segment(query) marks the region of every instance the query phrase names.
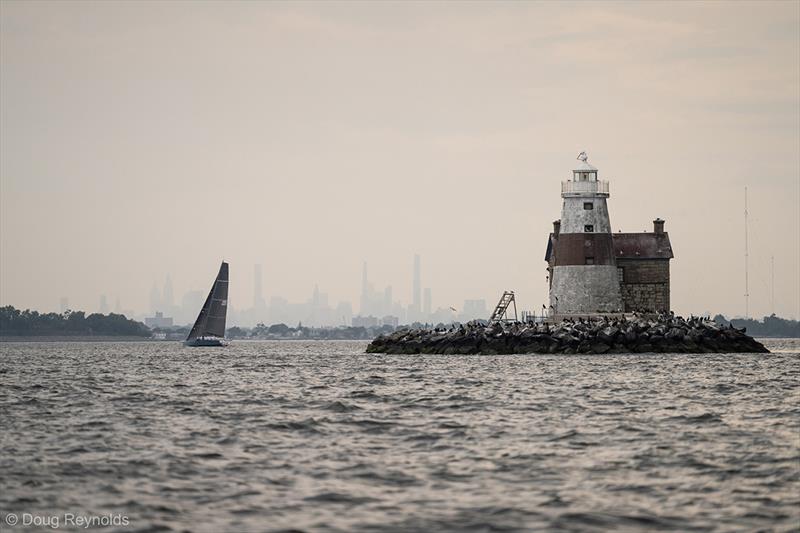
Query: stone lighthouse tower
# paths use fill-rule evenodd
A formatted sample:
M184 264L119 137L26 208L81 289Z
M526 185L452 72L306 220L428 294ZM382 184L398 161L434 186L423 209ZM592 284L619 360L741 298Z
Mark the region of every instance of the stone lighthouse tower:
M560 223L555 222L550 273L550 298L551 312L556 315L580 315L621 312L623 308L619 277L617 269L607 204L609 193L609 182L598 180L596 168L588 163L586 153L582 152L578 157L579 163L573 173L572 179L561 183L563 205Z

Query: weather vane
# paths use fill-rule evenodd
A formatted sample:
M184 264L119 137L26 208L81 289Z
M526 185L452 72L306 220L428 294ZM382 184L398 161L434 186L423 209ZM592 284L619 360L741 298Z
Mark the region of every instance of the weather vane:
M578 155L577 159L580 160L585 163L588 159L588 156L586 152L584 151L583 151Z

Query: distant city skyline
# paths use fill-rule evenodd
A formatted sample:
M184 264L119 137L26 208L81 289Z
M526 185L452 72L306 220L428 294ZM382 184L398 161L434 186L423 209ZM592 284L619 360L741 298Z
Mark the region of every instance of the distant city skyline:
M253 294L251 306L238 307L232 302L229 307L229 325L254 326L259 323L270 324L283 322L293 326L299 323L310 326L331 326L352 325L354 318L367 319L367 323L384 324L403 324L417 322L445 323L455 320L487 319L489 310L485 299L466 299L459 310L450 305L433 308L433 289L429 287L422 288L421 280L422 276L421 255L414 254L411 276L413 289L409 304L393 299L392 285L388 285L382 290L376 290L369 278L367 260L362 263L362 286L359 306L356 310L350 300L343 300L336 303L330 302L328 295L315 284L310 297L305 301L291 302L281 295L272 295L267 303L263 291L262 266L258 264L253 265ZM158 313L172 319L176 325L188 325L194 321L205 297L205 292L201 290L189 290L182 296L180 304L174 303L171 274L166 274L162 289L154 282L150 294L150 306L146 313L134 311L131 316L154 319ZM416 287L420 287L421 299L415 303Z

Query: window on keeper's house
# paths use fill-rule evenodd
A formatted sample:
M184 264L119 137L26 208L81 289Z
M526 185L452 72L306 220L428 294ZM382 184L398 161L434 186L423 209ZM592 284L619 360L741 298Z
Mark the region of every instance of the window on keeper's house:
M584 227L584 231L588 233L590 233L594 231L593 225L585 225Z
M620 283L624 283L624 268L622 267L618 267L618 279Z
M585 264L588 265L593 265L594 263L594 258L592 257L586 257L585 260Z

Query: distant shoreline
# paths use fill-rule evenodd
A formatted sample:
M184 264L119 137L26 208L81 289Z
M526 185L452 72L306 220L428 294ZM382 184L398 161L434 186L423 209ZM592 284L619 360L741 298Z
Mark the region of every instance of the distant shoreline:
M0 343L7 342L110 342L114 341L131 342L164 342L164 341L147 337L127 336L110 336L106 335L86 336L77 335L75 336L54 335L50 336L0 336Z

